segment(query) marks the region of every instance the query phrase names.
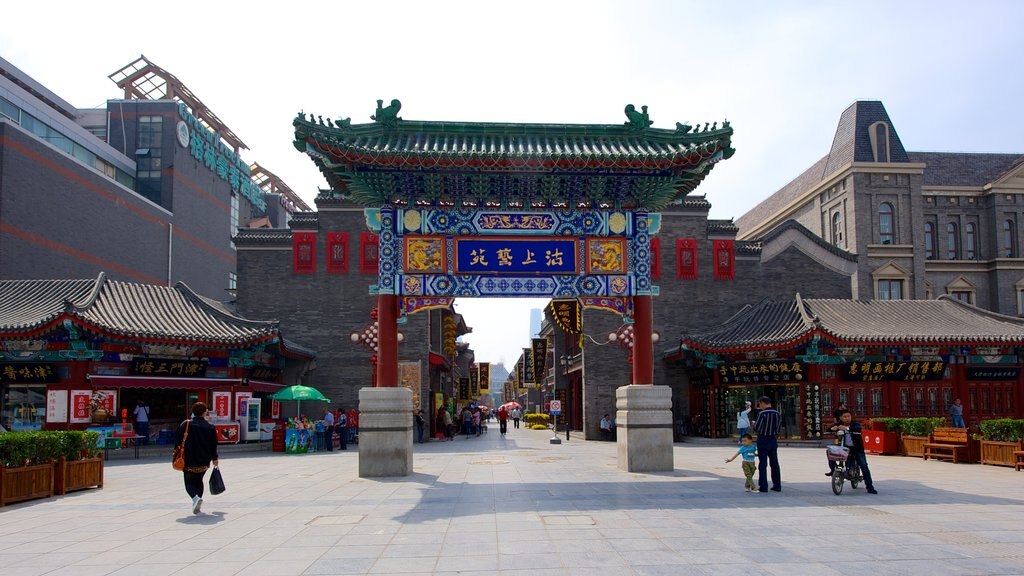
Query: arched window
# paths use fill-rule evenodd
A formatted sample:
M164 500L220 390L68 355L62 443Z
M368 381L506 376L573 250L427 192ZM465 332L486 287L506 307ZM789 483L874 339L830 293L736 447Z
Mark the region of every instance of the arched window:
M842 216L840 212L835 212L832 216L832 243L836 246L841 246L842 242Z
M958 229L956 223L951 222L947 224L947 258L952 260L959 259L959 246Z
M894 244L894 210L892 204L885 202L879 206L879 231L881 244Z
M968 223L965 227L965 253L966 259L971 260L976 259L976 225L973 223Z
M1017 255L1015 223L1009 219L1004 221L1003 226L1003 244L1004 256L1010 258L1018 257Z
M925 252L926 259L934 259L936 255L935 246L935 225L931 222L926 222L924 226Z

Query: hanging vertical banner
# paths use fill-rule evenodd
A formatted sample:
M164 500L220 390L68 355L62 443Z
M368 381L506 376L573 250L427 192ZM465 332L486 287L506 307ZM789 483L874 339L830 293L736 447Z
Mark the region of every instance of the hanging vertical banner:
M348 273L348 234L343 232L332 232L327 234L327 250L326 269L328 273Z
M713 243L713 250L715 263L714 270L714 278L717 280L735 280L734 240L715 240Z
M479 374L478 368L475 364L471 364L469 369L470 387L470 398L474 400L478 399L480 395Z
M570 300L552 300L549 306L549 311L556 324L565 332L573 334L581 333L582 329L582 316L578 299Z
M532 351L534 374L534 378L533 382L539 384L543 382L546 371L546 361L548 354L548 340L545 338L532 338Z
M470 381L468 377L461 377L459 380L459 400L463 402L469 401L470 393Z
M524 377L525 355L521 355L517 362L514 374L514 381L517 393L521 393L524 388Z
M689 238L678 239L676 244L677 258L677 274L678 278L686 280L695 280L698 276L697 244L696 239Z
M479 376L479 382L480 392L483 394L489 393L490 387L490 363L484 362L478 364Z
M277 400L271 400L271 418L276 420L280 418L280 402Z
M523 372L523 384L531 384L536 382L535 377L533 352L531 348L523 348L524 365Z

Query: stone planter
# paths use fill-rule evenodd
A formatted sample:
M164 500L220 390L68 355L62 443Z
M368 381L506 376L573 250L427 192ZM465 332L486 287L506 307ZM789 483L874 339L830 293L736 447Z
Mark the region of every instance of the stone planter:
M53 463L39 465L10 468L0 464L0 507L10 503L39 498L46 498L54 495L54 471L55 467Z
M1005 442L982 440L980 441L981 463L992 465L1014 467L1016 462L1014 452L1023 450L1021 441L1011 442Z
M56 495L62 495L68 492L94 487L103 488L104 462L102 456L99 457L72 461L68 461L62 458L55 464L56 468L55 477L56 485L54 491Z
M924 449L923 445L929 441L929 436L919 436L901 435L899 445L899 453L902 455L914 457L923 457Z

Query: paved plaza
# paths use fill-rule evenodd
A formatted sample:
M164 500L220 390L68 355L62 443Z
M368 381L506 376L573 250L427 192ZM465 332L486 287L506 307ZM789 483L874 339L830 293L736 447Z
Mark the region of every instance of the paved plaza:
M105 488L54 499L13 505L0 509L0 561L5 573L18 576L183 575L476 574L483 575L641 575L722 574L753 575L907 574L1024 574L1024 474L1005 468L876 456L870 458L879 496L848 488L838 497L830 492L822 448L781 448L784 486L782 493L744 493L739 462L723 463L733 452L730 445L675 444L675 472L633 475L616 469L615 444L577 440L550 446L550 431L513 430L503 439L493 426L488 435L415 446L415 475L400 479L362 479L357 476L357 451L288 456L263 452L227 454L221 460L228 492L207 498L201 515L193 516L179 476L165 459L117 460L108 463Z

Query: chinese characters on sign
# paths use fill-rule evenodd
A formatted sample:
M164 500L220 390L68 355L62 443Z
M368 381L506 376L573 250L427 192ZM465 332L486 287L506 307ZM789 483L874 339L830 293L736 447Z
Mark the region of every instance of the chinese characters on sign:
M470 380L470 399L475 400L480 397L479 378L479 373L475 366L471 366L469 374Z
M558 326L564 331L571 334L578 334L582 331L581 320L582 317L578 300L574 299L570 300L552 300L549 305L551 315Z
M764 362L736 363L723 365L718 368L719 382L723 384L764 383L800 381L804 379L806 372L804 364L796 361L762 361Z
M68 420L68 390L47 390L46 422L51 423L66 423Z
M543 238L531 239L509 238L456 238L454 242L455 260L455 271L459 274L550 274L575 275L579 273L578 258L578 240L574 238Z
M464 402L469 400L470 390L470 382L468 377L463 377L459 379L459 400Z
M805 438L821 438L821 393L819 384L809 385L805 390L804 399L804 420Z
M534 363L534 382L542 384L546 370L546 365L548 342L546 338L532 338L532 355Z
M173 376L201 378L206 376L207 360L166 359L137 357L132 360L130 371L134 375L149 376Z
M486 394L489 392L490 375L490 363L484 362L478 364L480 389L481 393Z
M252 368L249 372L249 377L253 379L269 381L275 381L279 376L281 371L279 369L275 368L260 366Z
M1020 368L1011 366L1007 367L994 367L968 367L966 376L968 380L988 380L992 381L1005 380L1016 381L1019 375Z
M54 366L50 364L3 363L0 363L0 383L4 384L23 383L54 383L59 382L59 377Z
M945 363L940 360L934 361L903 361L851 362L843 366L842 379L865 382L880 381L918 381L939 380L943 378L945 370Z

